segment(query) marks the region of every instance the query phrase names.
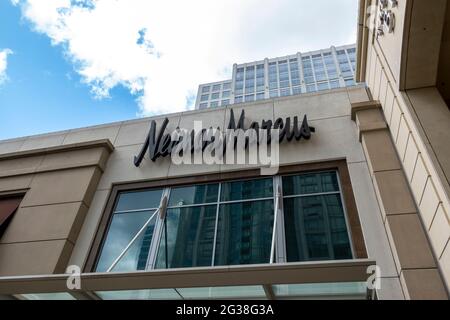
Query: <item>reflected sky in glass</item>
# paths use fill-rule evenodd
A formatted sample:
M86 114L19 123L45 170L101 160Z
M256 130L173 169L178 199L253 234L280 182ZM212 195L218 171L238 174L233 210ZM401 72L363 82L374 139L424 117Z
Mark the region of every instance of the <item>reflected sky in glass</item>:
M154 212L155 211L144 211L142 212L138 212L119 214L114 215L99 259L96 271L99 272L105 272L111 265ZM113 270L114 271L134 271L138 269L138 263L140 258L145 259L143 250L148 252L149 245L146 247L148 239L151 239L156 219L154 218L145 230Z

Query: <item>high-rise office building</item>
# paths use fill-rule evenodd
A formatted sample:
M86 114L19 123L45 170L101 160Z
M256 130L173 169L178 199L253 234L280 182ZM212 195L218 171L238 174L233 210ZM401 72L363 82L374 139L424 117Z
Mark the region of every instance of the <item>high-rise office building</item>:
M275 58L234 65L232 79L218 82L203 84L199 85L195 108L200 109L213 108L232 104L300 94L351 86L356 85L354 80L356 63L356 44L347 46L333 47L327 49Z

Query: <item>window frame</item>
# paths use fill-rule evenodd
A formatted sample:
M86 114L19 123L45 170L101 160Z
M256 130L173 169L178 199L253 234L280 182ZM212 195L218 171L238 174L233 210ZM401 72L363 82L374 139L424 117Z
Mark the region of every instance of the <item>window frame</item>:
M96 266L104 244L112 220L114 207L121 192L128 191L139 191L144 189L157 188L170 189L176 187L199 184L222 183L250 179L265 178L260 175L260 169L251 169L242 171L210 174L206 175L197 175L188 177L160 179L144 182L114 184L111 190L90 248L83 270L86 272L95 272ZM275 178L274 183L278 178L280 184L283 176L301 174L312 172L318 172L335 171L339 182L340 191L349 239L353 255L353 259L362 259L367 258L367 252L349 175L346 160L337 160L324 162L294 165L281 166ZM284 218L278 213L278 218L282 220L277 222L277 236L284 238ZM284 262L287 260L285 249L277 248L276 253L276 262ZM285 245L284 241L277 240L277 246ZM158 250L150 250L150 254Z
M0 240L4 235L10 223L14 217L14 216L20 208L21 204L23 201L27 190L22 190L18 191L10 191L0 192L0 201L4 200L9 201L19 200L16 209L12 210L12 211L9 215L8 214L4 220L5 221L0 221Z

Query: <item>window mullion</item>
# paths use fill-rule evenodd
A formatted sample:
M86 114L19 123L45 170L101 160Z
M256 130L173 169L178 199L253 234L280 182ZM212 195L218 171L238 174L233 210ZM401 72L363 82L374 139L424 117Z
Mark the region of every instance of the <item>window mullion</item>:
M166 212L162 213L160 212L155 224L155 229L154 234L152 238L149 255L148 257L146 270L153 269L155 268L155 265L159 246L161 239L163 228L163 224L164 220L162 218L161 220L161 215L165 217L167 213ZM170 193L170 188L165 188L162 194L161 199L162 200L166 195L167 199L167 203L169 201ZM168 210L166 207L166 211Z
M222 183L219 183L218 192L218 194L216 206L216 217L214 234L213 247L212 253L211 264L213 266L215 265L215 261L216 243L217 239L218 223L220 207L220 201L221 193Z
M273 179L273 183L274 205L274 215L271 248L270 252L269 263L278 262L279 260L278 258L280 254L279 251L279 245L280 241L278 240L280 232L279 233L280 218L280 214L281 196L281 192L277 177L275 176Z
M278 212L277 235L277 262L282 263L287 262L286 247L285 229L284 218L283 192L282 183L282 177L278 175L275 179L277 187L280 192L279 204L278 208L279 212Z

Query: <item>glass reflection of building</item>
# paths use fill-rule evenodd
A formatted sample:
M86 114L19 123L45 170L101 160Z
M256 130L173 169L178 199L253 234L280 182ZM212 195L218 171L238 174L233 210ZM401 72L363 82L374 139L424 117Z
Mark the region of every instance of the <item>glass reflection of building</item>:
M186 186L165 189L170 193L168 206L164 220L159 220L159 214L140 236L114 270L118 271L135 270L196 267L205 266L236 265L269 263L274 221L276 180L281 182L282 186L281 226L284 235L283 246L274 245L275 250L286 250L281 255L286 262L351 259L353 255L337 173L332 171L283 176L280 180L276 177ZM155 205L165 192L161 189L132 193L133 198L119 197L118 206L122 210L116 211L99 262L99 271L103 271L120 253L126 247L126 238L131 240L155 209ZM145 200L149 195L153 197L150 205ZM120 235L120 243L114 242L114 238ZM121 219L114 219L115 215Z

